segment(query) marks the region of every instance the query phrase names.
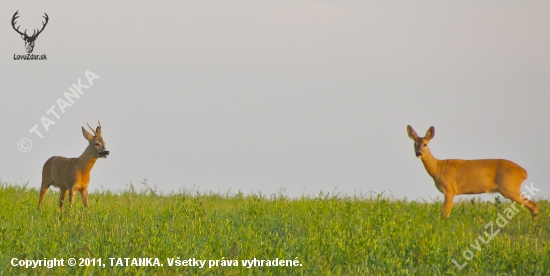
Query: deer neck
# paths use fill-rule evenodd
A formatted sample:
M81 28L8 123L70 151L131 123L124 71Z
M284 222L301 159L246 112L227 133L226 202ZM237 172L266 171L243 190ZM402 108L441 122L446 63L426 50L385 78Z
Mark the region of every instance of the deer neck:
M421 159L424 165L426 170L431 177L434 179L438 172L438 167L440 160L436 159L431 153L431 152L428 148L426 152L426 153L422 155Z
M79 158L77 158L77 166L81 169L86 173L89 173L94 165L98 158L94 156L92 148L89 145Z

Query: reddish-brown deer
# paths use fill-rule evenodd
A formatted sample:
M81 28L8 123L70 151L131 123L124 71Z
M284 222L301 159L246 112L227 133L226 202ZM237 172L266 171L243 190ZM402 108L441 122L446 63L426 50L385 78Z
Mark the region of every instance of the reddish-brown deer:
M48 159L43 166L42 176L42 180L38 209L43 202L46 194L51 185L60 189L59 207L62 208L67 194L69 195L69 201L72 206L75 193L80 192L84 206L88 208L88 187L90 179L90 172L98 158L107 158L110 152L106 150L106 144L102 137L101 125L98 120L99 126L94 130L87 124L94 134L92 135L82 127L82 131L85 139L90 143L80 157L76 158L69 158L58 156L54 156Z
M435 130L433 126L429 128L424 137L419 137L410 124L407 128L408 135L414 142L414 150L417 157L421 158L427 172L433 179L438 190L444 194L444 203L441 215L444 218L449 217L455 195L468 194L477 194L498 192L503 196L525 206L531 212L533 219L536 219L538 208L537 204L521 196L520 187L523 181L527 178L527 174L526 170L509 160L499 159L464 160L458 159L438 160L431 153L428 147L428 144L435 134Z

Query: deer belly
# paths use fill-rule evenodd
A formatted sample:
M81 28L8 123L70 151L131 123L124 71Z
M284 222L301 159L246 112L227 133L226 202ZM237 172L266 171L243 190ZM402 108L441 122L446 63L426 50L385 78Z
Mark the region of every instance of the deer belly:
M493 184L495 183L489 183L486 181L471 181L473 182L463 183L459 188L460 195L461 194L475 194L490 193L496 191L497 189L496 185Z

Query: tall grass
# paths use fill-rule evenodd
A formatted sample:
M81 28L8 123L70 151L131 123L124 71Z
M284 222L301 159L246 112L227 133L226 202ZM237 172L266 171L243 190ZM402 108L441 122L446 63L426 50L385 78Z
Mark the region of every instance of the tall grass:
M73 207L60 211L57 205L59 194L54 188L50 190L41 210L37 210L38 191L33 188L0 183L0 275L66 275L70 274L115 275L127 274L166 275L445 275L550 275L550 241L548 201L539 201L540 211L538 220L534 223L525 207L504 226L494 238L486 244L481 243L479 251L471 246L484 231L488 222L493 221L511 204L507 201L483 202L463 202L455 204L450 219L444 221L439 218L442 202L424 203L396 199L392 200L382 196L362 196L344 197L321 193L317 196L291 199L283 195L208 194L185 191L161 196L152 189L138 192L132 188L116 193L107 191L90 194L90 207L85 210L78 195ZM186 266L168 266L167 258L177 258L181 260L193 258L207 260L238 260L239 266L226 267L218 266L201 268ZM12 258L24 259L65 258L65 266L50 269L45 267L30 268L14 267L10 264ZM111 266L109 258L147 258L158 258L163 267ZM242 267L241 260L268 259L298 260L301 266ZM71 258L101 258L106 267L88 266L67 266L66 259ZM467 260L467 264L461 271L451 262L452 258L462 265ZM468 261L463 255L465 250L472 250L474 257Z

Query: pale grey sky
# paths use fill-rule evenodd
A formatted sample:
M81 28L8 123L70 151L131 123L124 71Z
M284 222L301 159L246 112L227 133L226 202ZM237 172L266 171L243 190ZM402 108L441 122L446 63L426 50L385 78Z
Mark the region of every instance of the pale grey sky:
M505 158L518 163L529 172L525 184L533 182L541 189L540 197L549 198L550 110L550 3L543 1L133 1L99 1L80 3L63 1L11 2L0 4L0 72L3 77L0 86L1 115L0 176L4 181L17 182L29 180L32 187L40 187L42 165L51 155L78 157L87 145L79 128L88 122L95 127L98 119L102 122L104 138L112 155L98 161L92 171L90 189L122 189L131 181L137 184L144 178L164 192L197 186L204 191L261 192L268 195L285 186L287 195L318 194L320 190L347 193L375 191L413 199L442 197L416 156L405 129L409 123L422 135L433 124L437 132L429 147L438 159ZM40 28L43 12L49 14L50 21L37 40L33 54L47 54L48 61L13 61L14 54L25 54L24 42L10 25L11 17L19 9L21 29ZM86 85L85 70L101 76L59 119L45 112L80 78ZM34 146L25 154L16 147L21 138L29 138ZM39 119L44 115L56 122L46 133ZM28 132L36 123L44 138Z

